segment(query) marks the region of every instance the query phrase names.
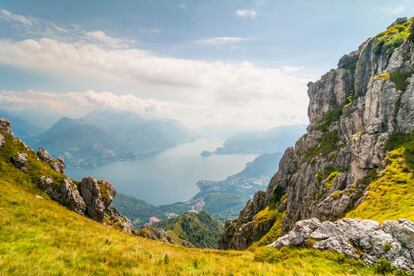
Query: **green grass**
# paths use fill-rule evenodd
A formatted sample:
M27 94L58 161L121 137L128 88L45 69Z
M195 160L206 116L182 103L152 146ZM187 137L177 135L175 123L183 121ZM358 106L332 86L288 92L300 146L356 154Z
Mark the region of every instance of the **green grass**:
M372 269L363 267L338 254L313 250L302 250L296 249L289 254L283 249L283 259L279 250L274 250L265 257L259 253L248 251L229 251L190 249L133 236L95 222L70 211L51 200L39 191L34 193L17 184L1 178L0 183L0 274L13 275L116 275L120 274L161 275L290 275L297 273L304 275L313 275L317 274L332 275L342 271L349 275L357 273L361 275L374 274ZM338 259L344 259L347 264L344 270L344 263L337 263ZM278 259L268 263L273 253ZM36 193L46 197L42 199L36 198Z
M332 131L330 132L324 133L318 145L307 150L304 156L304 160L309 160L319 155L326 155L331 153L337 151L337 143L339 140L338 131Z
M406 90L409 83L408 80L408 78L412 76L413 73L412 72L408 72L404 71L406 72L396 72L390 73L390 81L392 81L396 86L397 90L401 90L404 91Z
M319 130L326 132L332 124L332 123L337 121L339 120L341 116L343 111L343 107L341 106L339 107L337 107L325 113L322 118L318 123L316 127Z
M366 219L373 219L382 222L386 220L393 220L402 218L414 220L414 133L405 134L395 133L390 139L385 148L390 150L386 160L387 164L386 168L368 185L368 193L364 201L353 210L347 214L347 217L361 218Z
M292 270L288 271L290 267L303 267L303 270L313 275L369 275L376 274L376 271L370 270L363 266L363 262L359 260L349 259L340 254L326 251L317 251L310 249L304 249L284 247L280 251L272 248L260 248L255 253L255 260L258 261L268 263L279 264L286 269L287 275L302 275L303 272L296 272ZM334 267L326 268L334 263Z
M257 228L261 224L265 222L274 221L273 225L267 233L262 237L261 237L259 241L255 242L251 245L251 248L256 248L261 246L265 246L273 242L281 236L282 226L282 222L286 215L286 212L281 212L276 209L271 210L267 207L257 214L254 219L253 223L255 223Z
M409 18L405 23L400 24L396 24L390 27L385 31L376 36L376 38L379 43L383 43L385 45L393 48L397 47L406 39L410 37L411 33L411 25L413 21L413 18Z

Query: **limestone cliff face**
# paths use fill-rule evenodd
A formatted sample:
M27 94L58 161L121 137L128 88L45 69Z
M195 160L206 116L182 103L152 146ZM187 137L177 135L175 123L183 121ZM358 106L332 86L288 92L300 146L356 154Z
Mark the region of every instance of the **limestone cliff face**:
M226 222L226 230L220 242L220 247L241 249L246 247L268 235L274 221L264 220L269 224L258 227L257 217L263 217L267 209L274 209L283 216L280 233L287 233L297 221L310 218L317 218L321 220L334 220L342 217L362 201L370 178L373 174L382 170L386 165L384 159L387 153L385 146L391 134L398 132L406 133L414 131L414 44L411 33L412 29L412 19L398 19L387 31L367 40L355 51L341 58L337 69L331 70L314 83L308 83L309 108L308 113L310 123L306 134L299 139L294 147L287 149L279 165L279 169L272 179L264 195L260 192L242 210L238 219ZM281 235L272 229L274 236Z

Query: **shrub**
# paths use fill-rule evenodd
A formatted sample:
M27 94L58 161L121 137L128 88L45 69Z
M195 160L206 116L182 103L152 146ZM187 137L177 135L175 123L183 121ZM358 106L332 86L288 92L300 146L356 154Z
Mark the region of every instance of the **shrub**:
M408 80L408 78L412 76L412 72L411 71L409 72L399 72L389 73L390 75L389 79L396 85L397 90L401 90L404 91L406 90L409 83Z

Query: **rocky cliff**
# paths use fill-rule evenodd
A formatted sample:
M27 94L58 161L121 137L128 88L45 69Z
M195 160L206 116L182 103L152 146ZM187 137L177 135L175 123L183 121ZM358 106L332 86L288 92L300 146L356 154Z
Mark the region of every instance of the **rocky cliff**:
M254 244L265 245L275 241L279 236L291 230L297 221L311 218L334 221L345 216L357 216L377 220L406 218L413 215L412 202L414 195L412 190L414 165L414 77L414 40L412 19L400 18L384 32L364 42L359 48L339 60L338 67L323 75L320 80L308 84L309 107L308 112L310 123L307 129L307 133L298 140L294 147L288 148L281 159L278 170L271 180L266 192L259 192L246 205L236 220L226 222L225 232L220 241L221 248L244 249Z

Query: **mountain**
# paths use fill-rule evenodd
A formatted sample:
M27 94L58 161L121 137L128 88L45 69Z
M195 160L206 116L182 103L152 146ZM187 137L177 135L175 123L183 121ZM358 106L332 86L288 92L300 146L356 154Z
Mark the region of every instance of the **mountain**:
M103 111L94 111L82 118L78 119L62 118L57 122L47 131L37 136L30 138L30 145L35 148L42 146L49 149L52 154L63 156L69 165L75 167L94 167L120 160L128 160L150 156L181 143L192 140L191 134L175 121L167 120L159 120L143 118L138 115L127 112Z
M197 184L201 190L193 197L187 201L164 205L158 207L147 203L145 201L121 194L114 200L115 206L132 221L135 226L142 226L150 221L150 217L154 217L162 220L170 217L174 217L190 211L197 211L204 210L223 223L230 218L235 218L243 207L246 201L250 199L258 190L266 188L266 186L274 172L281 156L278 152L273 154L262 154L247 164L245 168L240 172L221 181L199 181Z
M154 224L154 227L158 227L164 230L166 234L171 240L173 243L183 245L188 247L211 248L218 248L218 241L223 231L223 226L205 211L200 211L198 212L187 212L174 218L168 219Z
M81 121L95 125L104 130L112 132L119 140L139 156L143 156L156 153L185 142L190 142L193 138L193 134L176 121L168 119L155 119L145 118L137 114L130 112L124 112L105 110L98 110L90 113L81 119Z
M37 136L31 138L31 147L36 148L41 146L46 148L54 155L62 156L70 166L79 167L94 167L118 160L132 159L136 156L129 148L125 146L111 133L91 124L86 123L80 120L76 120L68 118L62 118L45 132Z
M7 118L13 125L13 130L16 136L20 137L25 140L30 139L31 136L37 135L44 131L44 129L29 122L11 113L6 111L0 110L0 118Z
M155 217L162 220L167 218L166 214L159 208L144 201L131 196L126 195L119 192L117 196L114 200L114 204L121 213L128 217L135 226L143 226L145 223L149 223L151 217Z
M216 154L259 154L268 153L283 152L288 147L304 133L306 129L306 125L289 125L287 126L280 126L264 131L259 131L246 133L233 136L227 139L224 143L222 147L217 148L214 152Z
M290 246L300 246L338 251L352 257L359 256L367 263L381 259L399 268L412 271L413 259L408 255L401 257L405 250L411 251L414 234L414 224L408 220L414 219L414 90L414 28L413 19L400 18L385 31L363 43L359 48L339 60L338 67L323 75L320 80L308 84L309 107L308 112L310 123L306 133L291 147L286 150L279 164L279 168L265 192L260 191L246 205L237 219L227 222L220 243L221 248L244 248L269 244L277 247Z

